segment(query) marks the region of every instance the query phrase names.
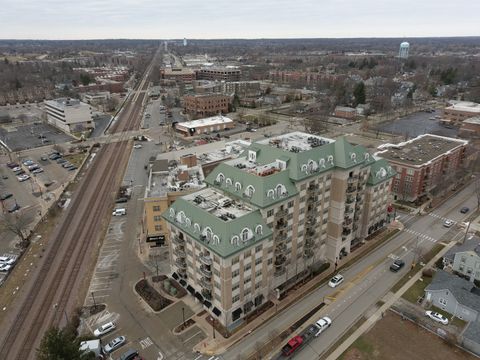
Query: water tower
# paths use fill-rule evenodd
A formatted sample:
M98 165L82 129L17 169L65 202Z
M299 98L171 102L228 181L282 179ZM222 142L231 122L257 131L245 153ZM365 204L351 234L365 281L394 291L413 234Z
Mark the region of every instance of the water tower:
M399 53L399 58L407 59L409 54L409 48L410 46L408 42L403 42L400 44Z
M183 46L187 46L187 40L185 37L183 40Z

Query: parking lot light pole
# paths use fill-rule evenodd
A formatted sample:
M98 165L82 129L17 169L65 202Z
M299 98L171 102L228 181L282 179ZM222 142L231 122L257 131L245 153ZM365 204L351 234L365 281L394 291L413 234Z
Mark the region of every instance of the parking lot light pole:
M96 309L96 305L97 307L94 295L94 293L92 290L91 294L93 301L94 305L94 309Z
M183 325L184 330L185 328L185 310L183 306L182 309L182 313Z

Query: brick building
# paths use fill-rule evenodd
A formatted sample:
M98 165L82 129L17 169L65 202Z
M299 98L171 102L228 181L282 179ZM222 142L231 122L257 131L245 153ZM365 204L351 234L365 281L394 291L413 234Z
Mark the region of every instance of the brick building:
M197 80L202 80L235 81L239 81L241 74L241 70L236 68L224 67L217 67L213 68L204 68L197 70L196 75Z
M443 120L448 120L454 124L458 124L464 121L465 119L480 115L480 104L472 102L461 101L455 102L450 106L445 108L443 112Z
M231 98L230 96L225 95L218 93L214 94L210 94L192 95L183 96L184 112L190 115L194 118L210 116L215 115L221 113L223 114L228 113L228 108Z
M166 68L160 70L160 74L162 79L179 81L184 82L191 82L196 79L196 75L194 71L190 69L186 68Z
M341 118L352 120L355 120L357 116L357 112L355 108L341 106L337 106L334 111L334 116Z
M386 144L380 146L381 150L377 154L383 158L387 159L396 172L392 185L392 193L395 199L412 202L424 196L428 195L437 188L439 189L454 183L458 170L463 166L465 158L468 141L429 134L424 134L408 141L397 144Z

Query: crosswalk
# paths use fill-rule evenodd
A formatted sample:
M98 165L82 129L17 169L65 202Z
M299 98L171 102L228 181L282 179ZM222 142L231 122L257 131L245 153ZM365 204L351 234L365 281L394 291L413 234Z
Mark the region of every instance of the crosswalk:
M425 234L419 232L411 229L405 228L404 231L408 233L418 237L420 238L434 243L437 242L437 239L434 238Z
M153 345L153 341L148 337L144 339L139 341L139 342L141 346L142 350L145 349L150 346Z
M429 213L428 215L441 220L444 221L448 220L453 222L455 225L457 222L453 220L442 216L432 212L433 213Z

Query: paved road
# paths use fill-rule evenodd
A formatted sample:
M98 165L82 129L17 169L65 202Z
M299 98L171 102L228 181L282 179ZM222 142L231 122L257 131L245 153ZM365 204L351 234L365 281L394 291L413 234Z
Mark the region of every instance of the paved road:
M334 290L325 285L319 288L271 320L267 322L251 335L245 338L222 355L226 360L235 359L239 353L248 354L253 353L256 342L265 342L273 329L281 330L288 327L321 302L323 298L331 296L335 299L330 305L322 309L318 317L328 315L332 316L334 323L330 329L317 339L310 343L310 351L304 350L295 357L301 359L310 359L314 358L337 340L340 335L354 323L356 318L363 313L385 295L400 276L407 270L408 266L398 274L391 273L387 270L393 256L403 256L410 262L412 258L412 249L417 241L417 235L419 245L424 253L434 245L438 240L447 241L461 230L457 228L447 229L442 224L445 218L460 221L469 215L459 214L459 209L463 206L475 207L475 200L473 196L473 185L470 185L456 196L447 201L431 214L419 216L406 215L402 218L407 228L393 239L354 264L348 269L341 272L347 280L342 287ZM407 251L401 247L406 245Z

